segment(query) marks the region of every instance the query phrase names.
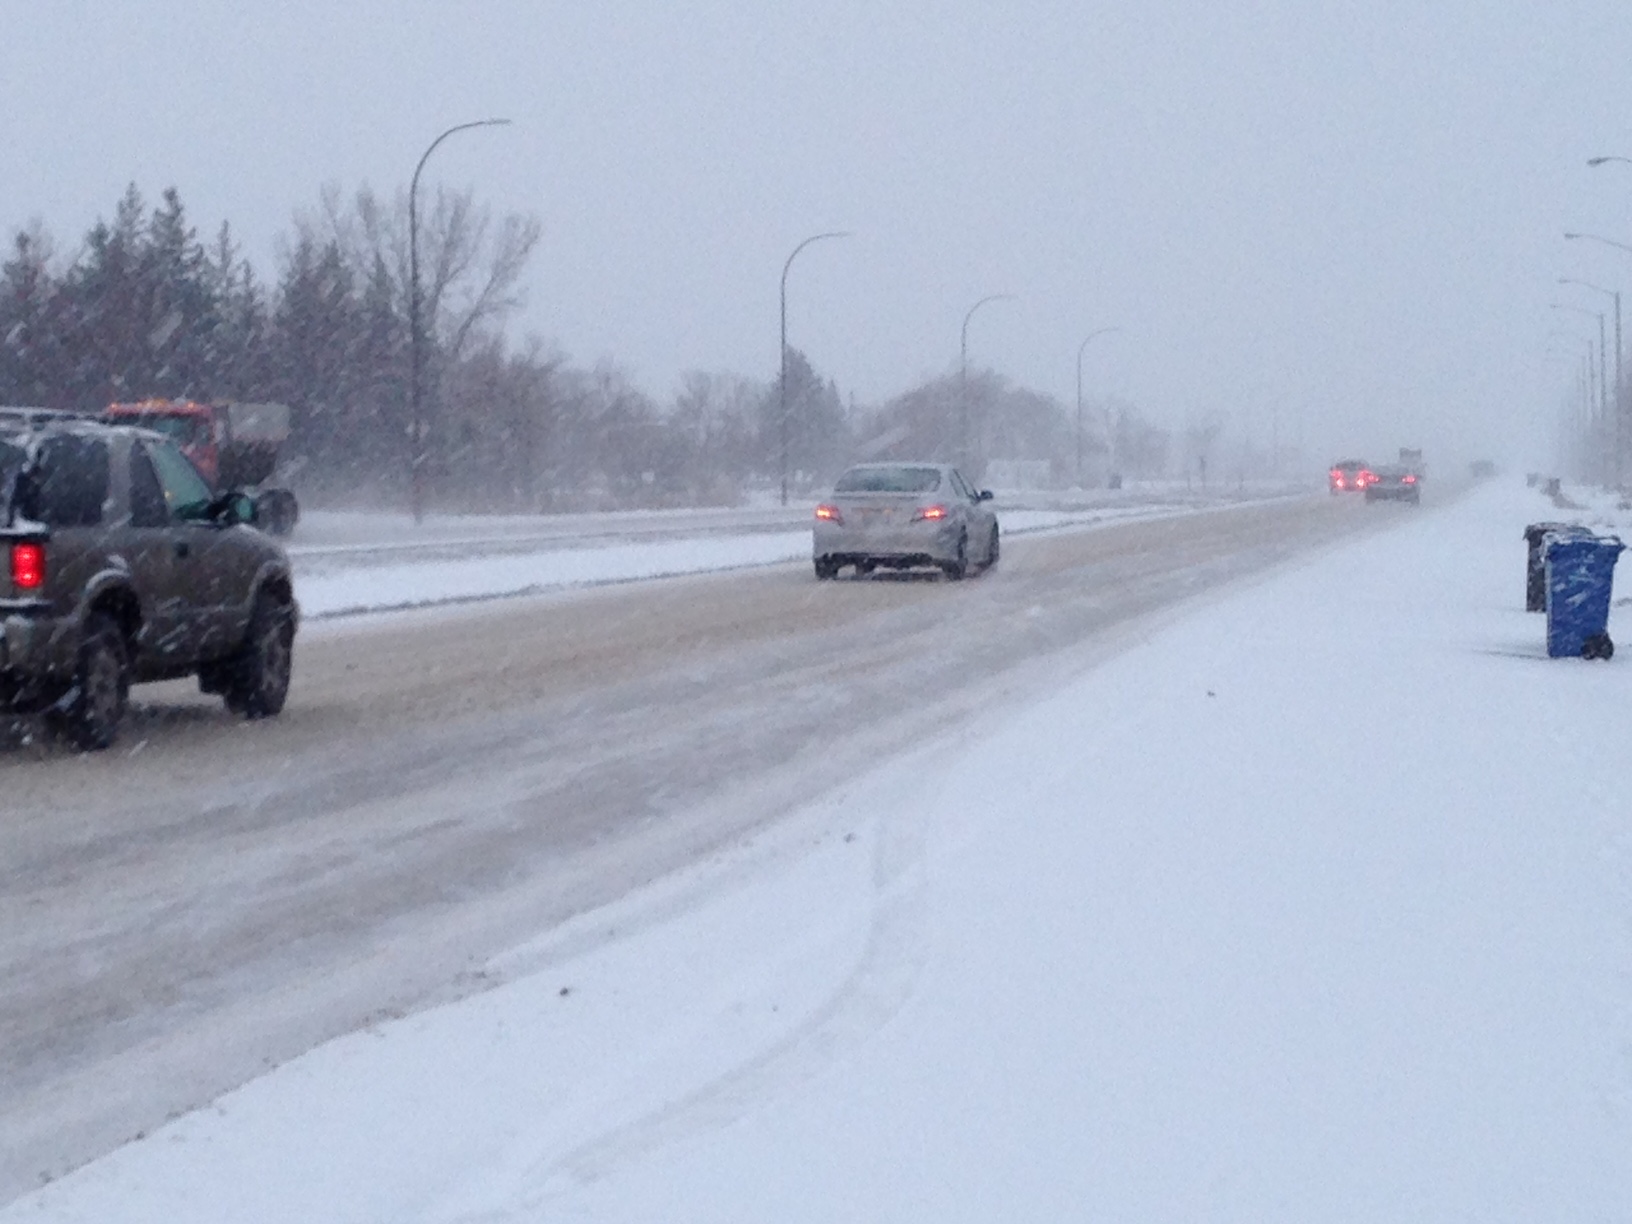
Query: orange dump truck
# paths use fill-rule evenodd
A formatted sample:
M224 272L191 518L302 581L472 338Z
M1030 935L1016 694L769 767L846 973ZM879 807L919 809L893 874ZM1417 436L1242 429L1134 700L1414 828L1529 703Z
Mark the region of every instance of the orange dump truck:
M237 489L248 492L256 502L258 524L276 536L290 533L299 517L298 503L292 490L267 485L277 467L280 450L290 433L290 408L282 403L217 402L213 403L151 399L110 405L105 414L108 420L150 428L174 440L216 490Z

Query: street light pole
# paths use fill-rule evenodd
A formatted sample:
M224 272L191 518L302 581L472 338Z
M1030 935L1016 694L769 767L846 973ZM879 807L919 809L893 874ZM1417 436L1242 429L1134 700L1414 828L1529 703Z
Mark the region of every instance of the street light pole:
M1549 304L1551 308L1583 314L1597 318L1599 327L1599 344L1596 395L1588 399L1588 418L1586 424L1586 436L1590 438L1602 428L1608 413L1607 362L1605 348L1605 313L1569 304L1554 302ZM1592 421L1591 398L1596 398L1598 402L1598 419L1596 427ZM1591 341L1587 340L1587 362L1589 377L1589 397L1591 376ZM1589 476L1596 480L1602 473L1602 468L1595 464ZM1599 451L1595 448L1589 452L1596 457Z
M1623 378L1623 360L1622 315L1620 293L1614 291L1616 352L1615 381L1613 394L1614 408L1614 444L1615 486L1619 488L1624 484L1629 405L1624 400L1626 393ZM1627 252L1632 254L1632 246L1595 235L1569 232L1563 236L1570 240L1590 240ZM1599 157L1588 162L1594 166L1613 161L1632 163L1632 159L1617 157ZM1602 292L1612 292L1581 281L1570 281L1560 278L1561 283L1573 283Z
M821 240L851 237L849 230L815 234L805 239L796 246L786 259L780 280L780 363L779 386L779 438L780 504L784 506L788 503L789 464L789 417L787 395L787 282L790 269L797 255L811 244Z
M967 390L967 372L968 330L973 316L982 306L995 301L1014 300L1015 294L999 293L985 296L974 303L965 314L960 333L959 397L961 445L960 465L967 472L971 465L973 455L971 441L969 404Z
M419 159L411 180L409 197L410 283L409 304L410 326L410 380L411 502L415 524L422 522L424 507L424 470L426 459L425 447L427 431L422 412L421 391L422 351L421 298L417 245L417 189L421 173L430 156L443 141L457 132L480 127L510 125L510 119L492 118L455 125L444 131L433 140Z
M1612 298L1614 305L1614 336L1616 343L1615 383L1616 393L1618 399L1623 373L1622 334L1622 296L1619 290L1611 290L1576 278L1558 277L1558 283L1562 285L1573 285L1594 291Z
M1600 404L1600 418L1606 417L1608 405L1606 319L1604 312L1598 311L1565 303L1549 302L1550 308L1583 314L1597 319L1599 328L1599 338L1598 385Z
M1077 488L1082 489L1083 473L1083 361L1084 353L1089 343L1098 336L1121 330L1119 326L1111 326L1096 330L1083 339L1077 351L1076 374L1076 413L1075 426L1076 458L1075 471ZM1107 436L1107 447L1111 439Z

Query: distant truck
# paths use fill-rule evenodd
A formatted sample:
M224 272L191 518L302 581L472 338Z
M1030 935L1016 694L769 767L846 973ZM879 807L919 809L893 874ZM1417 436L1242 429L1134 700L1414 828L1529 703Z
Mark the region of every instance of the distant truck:
M104 415L111 422L143 426L172 438L217 492L235 488L249 493L255 502L257 524L272 534L282 536L292 531L299 517L298 501L291 490L266 484L275 474L281 448L290 434L290 408L286 404L230 401L214 403L152 399L111 404Z
M1423 451L1419 448L1400 447L1399 452L1399 465L1408 469L1420 478L1425 476L1425 468L1423 462Z

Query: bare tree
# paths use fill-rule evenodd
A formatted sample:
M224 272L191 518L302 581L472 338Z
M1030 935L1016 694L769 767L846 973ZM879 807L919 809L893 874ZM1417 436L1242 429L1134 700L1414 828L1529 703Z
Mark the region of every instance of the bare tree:
M491 208L476 203L472 189L454 191L438 188L428 208L422 208L419 229L422 307L428 334L439 343L448 362L460 360L474 334L494 332L524 302L519 283L542 232L537 218L511 213L494 223ZM367 185L347 201L333 184L322 189L317 215L297 218L297 229L317 230L340 248L347 265L361 281L382 264L392 271L401 309L406 315L409 277L408 204L405 191L388 208Z

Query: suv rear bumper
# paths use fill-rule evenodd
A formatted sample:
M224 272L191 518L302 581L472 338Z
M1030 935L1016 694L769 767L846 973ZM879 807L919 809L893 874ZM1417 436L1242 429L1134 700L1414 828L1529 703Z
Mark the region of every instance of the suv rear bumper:
M59 619L44 616L45 607L32 601L4 600L0 602L0 709L22 712L47 706L59 696L73 670L73 650L69 626Z

